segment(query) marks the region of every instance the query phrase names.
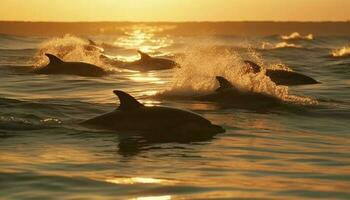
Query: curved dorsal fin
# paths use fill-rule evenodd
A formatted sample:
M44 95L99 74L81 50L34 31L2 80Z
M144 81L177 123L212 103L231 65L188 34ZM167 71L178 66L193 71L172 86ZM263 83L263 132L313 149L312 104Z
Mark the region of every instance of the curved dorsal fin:
M49 59L49 64L57 64L65 62L63 61L59 58L51 54L47 53L45 54Z
M98 45L93 41L94 40L89 39L88 38L89 45L96 46Z
M114 90L113 92L118 96L120 103L119 110L130 110L137 109L144 106L144 105L137 101L135 98L128 94L122 91L118 90Z
M141 60L146 60L151 58L149 55L139 50L137 52L140 54L141 58Z
M244 60L244 63L248 65L253 69L254 73L257 73L261 71L261 67L257 64L253 62L248 60Z
M228 80L221 76L216 76L216 80L218 81L220 86L219 87L216 91L220 91L225 89L234 88L234 87Z

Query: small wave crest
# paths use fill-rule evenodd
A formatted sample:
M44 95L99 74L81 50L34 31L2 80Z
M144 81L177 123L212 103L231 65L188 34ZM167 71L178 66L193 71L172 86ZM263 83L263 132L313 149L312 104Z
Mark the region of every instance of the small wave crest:
M277 98L284 101L299 104L315 104L318 102L311 98L298 96L289 94L288 87L284 86L278 86L264 73L266 72L264 62L260 55L250 48L248 51L248 55L249 59L259 64L264 69L259 73L249 73L248 66L244 63L244 59L236 52L214 47L204 47L195 45L197 46L187 48L186 52L186 56L176 59L177 63L182 67L175 70L173 81L168 87L168 88L158 94L161 96L183 96L187 97L195 95L207 94L215 90L219 86L214 76L223 76L238 88L245 91L249 91L266 94Z
M34 130L38 129L47 128L51 126L56 126L62 124L62 121L58 119L54 118L47 118L39 119L41 118L36 119L36 115L30 118L26 118L22 116L5 115L1 115L0 118L0 128L4 130Z
M52 38L41 43L38 50L34 56L31 61L34 67L40 67L44 66L48 64L48 60L45 54L48 53L52 54L66 61L79 61L94 64L101 67L105 68L109 70L111 69L100 57L102 54L101 49L93 45L89 44L89 41L72 35L67 34L62 37Z
M331 51L331 56L334 57L350 57L350 46L346 46L338 49L335 49Z
M304 36L297 32L294 32L289 35L283 35L282 34L281 39L286 40L314 40L314 38L313 34L309 34Z
M262 49L275 49L292 48L304 48L300 45L297 45L292 43L284 42L280 42L275 44L268 42L263 42L261 46Z

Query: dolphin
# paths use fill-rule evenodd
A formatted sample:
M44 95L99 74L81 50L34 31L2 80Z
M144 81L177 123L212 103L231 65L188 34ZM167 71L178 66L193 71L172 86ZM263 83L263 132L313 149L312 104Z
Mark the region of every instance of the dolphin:
M219 82L219 87L215 90L207 94L196 95L192 96L181 96L163 93L152 96L156 99L181 99L194 101L207 102L212 102L223 108L242 108L256 110L265 110L274 107L283 105L283 101L276 97L267 94L251 91L247 91L236 88L233 84L223 77L221 76L216 76L216 80Z
M250 91L245 91L237 88L225 78L221 76L216 76L216 79L219 83L219 87L212 93L196 97L195 100L214 102L226 106L242 108L259 108L263 106L274 106L279 105L283 102L276 97L269 95L261 93Z
M104 48L99 45L92 40L91 39L87 39L87 40L89 43L89 44L84 46L85 50L92 51L96 51L102 53L104 52Z
M152 106L146 106L142 104L129 94L119 90L113 90L114 94L118 96L120 103L119 107L113 111L82 122L82 125L85 125L110 130L125 132L138 132L143 133L144 136L148 136L178 138L192 138L205 137L226 131L221 127L213 124L208 120L199 115L192 112L170 107Z
M86 40L90 43L89 44L88 46L92 49L97 50L101 53L109 52L113 52L121 49L121 47L111 44L103 42L102 43L98 43L90 39L88 39Z
M141 58L138 60L131 62L123 62L118 60L112 59L111 59L103 55L101 57L106 63L110 64L119 68L123 68L136 71L147 71L160 70L164 70L171 69L177 66L177 63L169 59L152 57L149 55L143 52L139 51L136 51L140 54Z
M319 82L312 78L308 76L295 72L283 70L278 70L266 69L266 76L270 77L271 80L278 85L284 85L288 86L295 85L317 84ZM257 73L261 71L261 66L251 61L245 60L244 62L252 69L254 73Z
M32 72L39 74L64 74L75 75L93 77L98 77L102 76L107 75L107 72L103 69L95 65L90 64L81 62L66 62L51 54L46 53L48 54L44 54L49 58L49 64L46 66L36 69L35 68Z

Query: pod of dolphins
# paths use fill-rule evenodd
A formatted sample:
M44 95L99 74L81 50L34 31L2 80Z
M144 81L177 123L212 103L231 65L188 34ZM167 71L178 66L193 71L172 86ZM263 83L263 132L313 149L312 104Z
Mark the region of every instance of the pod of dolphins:
M114 94L119 98L119 107L113 111L82 122L81 125L100 129L105 129L120 132L141 132L144 136L157 137L164 137L176 139L185 138L198 138L212 136L226 131L218 125L213 124L208 120L198 114L188 111L176 108L156 106L146 106L142 104L129 94L118 90L113 90ZM281 104L281 100L275 97L264 94L248 91L243 91L235 87L228 80L220 76L215 77L219 84L219 86L216 90L209 94L193 97L193 100L214 102L222 104L238 104L242 107L254 105L261 106L255 102L265 102L263 106ZM102 68L92 64L81 62L66 62L54 55L46 53L50 63L31 72L41 74L62 74L92 77L99 77L107 75L107 71ZM169 59L152 57L145 53L138 51L140 55L141 59L133 62L124 62L101 55L102 60L110 65L130 70L145 71L171 69L177 67L181 67L175 62ZM265 74L277 85L294 85L315 84L319 82L306 75L290 71L266 69ZM245 60L244 62L251 72L258 73L262 70L262 67L251 61ZM98 45L90 40L90 44Z

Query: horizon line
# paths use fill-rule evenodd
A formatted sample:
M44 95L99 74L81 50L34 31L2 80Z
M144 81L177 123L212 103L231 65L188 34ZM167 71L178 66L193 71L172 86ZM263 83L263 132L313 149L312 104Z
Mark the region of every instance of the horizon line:
M279 21L277 20L225 20L219 21L211 20L195 21L197 20L190 21L192 20L186 21L167 21L163 20L157 21L135 21L131 20L129 21L114 21L110 20L100 21L36 21L16 20L0 20L0 23L6 22L10 22L31 23L236 23L240 22L261 23L267 23L265 22L274 23L344 23L344 22L349 24L350 20L335 20L315 21L303 21L293 20L287 21L289 20L283 20Z

